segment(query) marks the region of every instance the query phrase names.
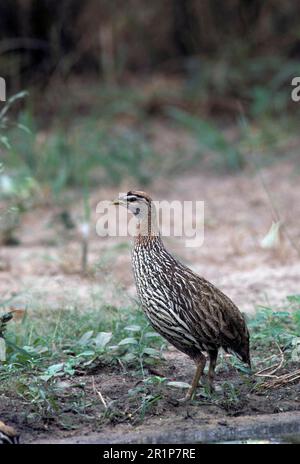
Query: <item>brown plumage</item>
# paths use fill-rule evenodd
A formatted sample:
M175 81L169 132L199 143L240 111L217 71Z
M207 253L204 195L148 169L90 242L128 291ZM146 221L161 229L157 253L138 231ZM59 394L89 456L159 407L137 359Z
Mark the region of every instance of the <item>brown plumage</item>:
M249 341L249 333L244 319L239 310L229 298L211 283L196 274L170 254L164 246L157 225L155 208L150 197L146 193L139 191L131 191L114 202L127 207L137 219L137 229L132 252L132 264L138 295L143 309L154 329L158 332L179 350L186 354L195 361L197 368L191 387L185 399L192 397L203 373L206 362L204 352L208 354L210 362L208 374L209 385L213 388L213 381L218 352L221 347L228 352L234 352L239 358L250 366Z

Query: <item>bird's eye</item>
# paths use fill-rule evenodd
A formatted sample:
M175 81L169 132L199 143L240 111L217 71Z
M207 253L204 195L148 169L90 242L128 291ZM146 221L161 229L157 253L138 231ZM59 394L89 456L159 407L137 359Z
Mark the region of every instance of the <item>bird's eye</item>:
M136 197L127 197L127 202L132 202L136 201Z

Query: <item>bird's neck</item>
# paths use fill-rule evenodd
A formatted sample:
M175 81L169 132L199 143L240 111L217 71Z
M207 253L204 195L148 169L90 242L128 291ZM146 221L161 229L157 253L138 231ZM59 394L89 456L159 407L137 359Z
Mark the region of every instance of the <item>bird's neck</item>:
M154 205L149 206L147 214L138 220L136 227L135 238L135 244L142 245L148 243L151 241L160 240L160 233L158 225L156 213Z

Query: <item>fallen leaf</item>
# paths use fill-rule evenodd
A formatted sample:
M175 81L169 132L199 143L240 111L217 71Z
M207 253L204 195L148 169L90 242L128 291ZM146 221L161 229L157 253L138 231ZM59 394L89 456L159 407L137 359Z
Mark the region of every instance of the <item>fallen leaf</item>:
M280 243L280 233L281 221L276 221L278 222L272 222L272 224L268 232L265 236L260 242L260 246L263 248L268 249L274 249L279 247Z
M169 386L170 386L178 388L190 388L190 385L189 384L185 382L175 381L171 381L166 384Z

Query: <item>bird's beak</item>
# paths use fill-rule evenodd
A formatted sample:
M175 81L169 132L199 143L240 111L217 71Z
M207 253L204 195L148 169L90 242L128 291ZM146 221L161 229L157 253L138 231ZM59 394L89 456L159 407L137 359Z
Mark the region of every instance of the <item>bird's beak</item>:
M112 204L117 206L118 205L126 205L126 197L120 197L118 198L113 200L112 203Z

